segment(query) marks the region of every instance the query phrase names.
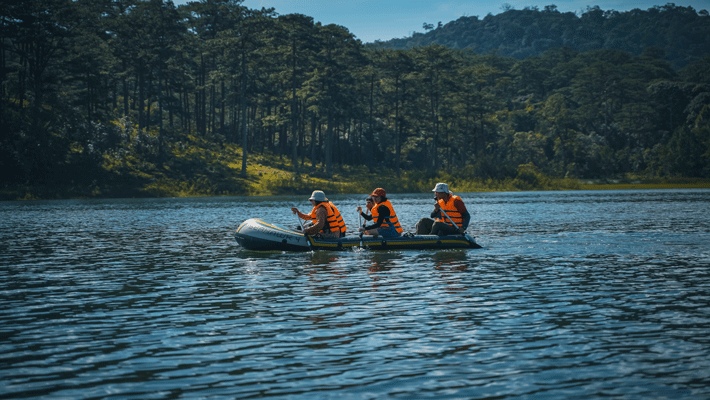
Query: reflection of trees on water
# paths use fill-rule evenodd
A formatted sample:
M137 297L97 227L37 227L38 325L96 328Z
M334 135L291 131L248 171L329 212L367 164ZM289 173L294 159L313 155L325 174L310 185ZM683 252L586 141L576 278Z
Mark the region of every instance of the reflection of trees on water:
M336 284L339 280L347 275L347 271L344 266L339 261L341 257L338 253L327 251L316 251L310 253L307 257L307 261L303 267L306 274L312 284L311 291L314 296L326 296L332 294L337 288Z
M445 292L449 293L457 293L469 289L461 283L462 273L467 271L470 263L467 259L467 250L452 250L450 251L441 251L436 253L431 257L434 264L434 269L440 273L440 277L442 281L446 286Z
M310 253L309 266L331 267L334 266L339 259L339 254L334 252L328 251L315 251Z
M468 268L467 259L467 250L449 250L445 251L440 251L433 254L432 259L434 263L435 269L440 270L460 271L464 271Z
M397 283L392 281L391 276L388 272L401 260L404 258L401 252L382 252L372 251L368 260L369 264L368 271L369 269L369 275L371 282L371 288L376 292L382 284L386 283L388 286Z
M395 265L394 261L402 259L403 257L401 253L393 252L379 252L373 251L370 259L370 263L369 270L372 272L385 272L391 269L391 266Z

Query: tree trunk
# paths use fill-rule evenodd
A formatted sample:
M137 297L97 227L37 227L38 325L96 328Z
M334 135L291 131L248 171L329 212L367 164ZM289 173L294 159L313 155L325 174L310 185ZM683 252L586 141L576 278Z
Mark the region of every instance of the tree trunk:
M332 112L329 107L328 111L326 135L325 139L326 143L326 157L325 162L326 166L326 174L329 178L332 177L331 165L332 161L332 146L333 148L332 139Z
M247 149L248 143L247 126L247 109L246 105L247 71L246 56L243 52L241 63L242 61L241 93L242 132L242 148L243 146L242 156L241 177L245 180L247 177L247 155L248 157Z
M401 146L400 138L401 134L400 130L399 111L399 77L397 77L395 81L395 154L395 169L396 177L399 178L400 176L400 168Z

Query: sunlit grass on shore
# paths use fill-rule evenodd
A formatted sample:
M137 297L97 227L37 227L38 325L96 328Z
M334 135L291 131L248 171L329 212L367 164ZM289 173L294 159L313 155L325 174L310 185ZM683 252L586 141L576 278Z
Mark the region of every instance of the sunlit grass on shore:
M383 187L390 193L429 193L437 182L446 182L455 193L521 191L593 190L710 188L710 181L690 178L660 179L646 179L634 176L616 180L594 180L560 179L547 176L532 164L519 165L515 178L495 179L482 179L444 171L400 171L399 177L393 169L332 164L330 174L326 174L324 164L317 164L314 169L309 159L300 160L296 173L288 157L265 153L254 153L248 156L246 179L241 173L241 147L230 143L216 144L198 137L186 136L169 145L169 156L161 162L141 154L130 146L106 156L102 168L92 179L85 182L29 184L0 188L0 200L26 200L76 198L246 196L285 195L306 195L315 190L322 190L329 194L343 194L370 193L374 188Z

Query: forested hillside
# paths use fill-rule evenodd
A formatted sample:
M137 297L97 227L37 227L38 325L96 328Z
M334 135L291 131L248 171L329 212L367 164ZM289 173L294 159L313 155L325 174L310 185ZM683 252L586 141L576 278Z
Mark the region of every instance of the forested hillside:
M479 54L494 52L498 55L520 59L537 56L552 48L567 47L578 52L603 49L624 51L636 56L641 55L648 47L655 47L661 50L674 68L680 68L698 59L699 55L710 53L710 18L707 10L696 11L691 7L681 7L670 3L664 6L658 6L645 10L636 9L626 12L601 9L597 6L589 7L580 15L570 12L560 13L554 5L546 6L542 11L535 7L518 10L510 9L498 15L489 15L482 19L476 16L462 17L455 21L437 25L425 23L423 27L426 33L415 33L409 37L374 43L368 46L379 48L402 49L438 44L455 49L470 49Z
M331 181L342 171L368 172L374 181L403 177L429 179L445 174L453 181L515 181L518 188L532 188L541 177L588 179L630 177L710 178L710 55L700 47L682 48L687 65L674 70L663 50L665 43L652 41L640 50L551 47L538 55L519 59L504 54L455 49L436 44L402 50L375 48L361 44L344 26L322 25L303 15L275 15L272 9L250 10L237 0L207 0L178 7L164 0L11 0L0 7L1 40L0 185L8 193L47 187L39 197L205 194L250 194L264 192L263 177L277 168L289 172L274 184L305 191L315 178ZM666 6L653 12L689 14L689 10ZM527 11L521 15L560 14L553 10ZM685 36L703 33L689 22ZM522 19L516 24L527 27L530 22ZM506 19L520 14L507 11ZM697 36L701 46L710 42Z

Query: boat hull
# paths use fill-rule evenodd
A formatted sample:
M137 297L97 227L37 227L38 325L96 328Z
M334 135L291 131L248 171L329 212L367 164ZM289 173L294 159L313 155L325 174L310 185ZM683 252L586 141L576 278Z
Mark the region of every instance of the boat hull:
M329 250L334 251L358 248L365 248L375 250L408 250L448 249L461 248L476 249L481 248L474 239L467 235L438 236L434 235L417 235L385 238L379 237L350 235L339 239L317 239L278 225L267 223L257 218L252 218L242 223L235 233L235 238L242 247L249 250L272 251L298 251Z

